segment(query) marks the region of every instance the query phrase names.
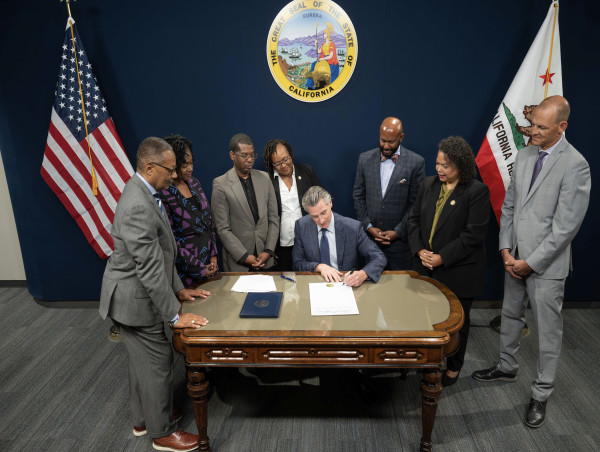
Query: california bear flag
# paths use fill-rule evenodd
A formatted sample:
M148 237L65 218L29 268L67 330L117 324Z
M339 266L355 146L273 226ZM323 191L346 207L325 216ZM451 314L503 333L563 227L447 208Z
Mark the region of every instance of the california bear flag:
M552 1L546 17L537 35L496 113L488 130L485 138L476 157L476 161L483 180L490 190L491 203L498 221L499 221L506 189L509 184L516 153L527 145L530 137L531 115L534 108L545 98L554 95L563 95L560 46L558 19L558 1Z

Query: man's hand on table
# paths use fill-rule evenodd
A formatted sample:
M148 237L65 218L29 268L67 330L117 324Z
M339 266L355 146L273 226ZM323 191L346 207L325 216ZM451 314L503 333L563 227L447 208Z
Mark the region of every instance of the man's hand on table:
M193 301L197 298L202 298L204 299L211 295L209 291L198 289L183 289L177 292L177 297L180 302L189 301Z
M324 264L320 264L315 267L315 272L320 272L327 282L340 282L342 281L341 277L342 273L336 269L328 265Z
M173 328L199 328L205 326L210 322L207 319L199 315L194 314L190 313L184 313L186 314L181 314L179 318L175 324L173 324Z
M360 271L347 272L344 278L344 282L347 286L354 287L358 287L369 277L364 270L358 270Z

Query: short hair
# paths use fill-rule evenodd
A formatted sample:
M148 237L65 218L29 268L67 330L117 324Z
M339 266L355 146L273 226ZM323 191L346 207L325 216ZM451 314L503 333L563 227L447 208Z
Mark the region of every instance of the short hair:
M242 144L249 145L253 145L251 138L247 135L243 133L236 133L231 139L229 143L229 151L234 153L239 150L239 145Z
M323 188L319 186L311 186L304 195L302 199L302 206L305 211L307 210L307 207L312 207L319 203L322 198L326 205L331 204L331 197L330 193Z
M163 152L169 150L173 150L172 146L168 142L161 138L155 137L148 137L142 141L138 148L136 156L136 166L138 170L143 170L146 163L154 161L161 163L164 159Z
M467 183L476 176L476 164L471 146L461 137L457 136L451 136L441 140L438 146L439 151L445 154L446 158L457 168L459 175L459 184L465 184Z
M176 134L171 134L162 138L171 146L175 155L177 172L178 176L181 177L181 168L184 163L185 165L185 155L186 149L190 150L192 162L194 161L193 148L192 142L184 137L180 135Z
M274 167L272 161L272 155L276 153L277 146L282 144L286 148L291 158L293 159L293 151L292 147L289 143L282 139L274 139L267 142L265 146L264 155L263 154L265 164L269 174L273 177L274 171Z

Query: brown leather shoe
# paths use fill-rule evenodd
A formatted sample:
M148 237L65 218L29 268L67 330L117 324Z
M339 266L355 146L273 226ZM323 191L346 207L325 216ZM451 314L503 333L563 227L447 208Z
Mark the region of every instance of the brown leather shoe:
M147 430L145 426L134 426L133 428L133 432L134 436L139 437L147 434Z
M139 437L144 435L148 432L145 426L134 426L133 428L133 432L134 436ZM174 407L173 412L173 419L175 422L179 421L182 417L183 415L181 411Z
M182 429L178 429L170 435L165 437L153 439L152 443L154 450L178 452L186 452L196 450L198 447L198 443L199 439L198 435L192 434L187 432Z

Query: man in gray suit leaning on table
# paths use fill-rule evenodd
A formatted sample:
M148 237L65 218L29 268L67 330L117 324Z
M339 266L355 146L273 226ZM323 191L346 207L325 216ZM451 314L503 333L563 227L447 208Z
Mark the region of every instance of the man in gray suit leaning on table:
M233 168L213 180L211 207L216 229L223 246L223 263L225 272L267 271L274 266L273 254L279 237L279 222L278 207L275 192L269 176L266 172L252 169L257 155L250 137L246 134L238 133L231 138L229 145L229 155L233 163Z
M362 223L364 229L381 249L387 258L387 270L407 270L411 268L412 256L408 243L407 221L411 209L415 202L419 188L425 176L424 158L400 145L404 137L402 122L398 118L388 117L381 124L379 134L379 147L363 153L359 157L353 192L354 204L358 220Z
M583 221L588 205L591 186L590 170L587 161L564 137L570 110L567 100L561 96L552 96L541 102L533 112L530 145L518 152L502 209L499 246L506 273L501 321L500 360L496 366L474 372L472 377L480 381L516 381L519 366L516 357L524 324L525 310L529 299L538 331L539 352L536 378L532 385L531 397L524 424L533 428L541 426L545 422L547 401L554 387L562 340L563 323L561 312L564 294L565 279L571 267L571 244Z
M358 221L332 212L332 203L331 196L324 188L317 186L312 186L305 194L302 199L302 206L309 214L296 221L295 230L294 247L292 253L294 271L313 271L320 272L327 282L338 282L342 280L342 271L347 271L343 281L349 286L358 287L367 279L377 282L386 264L386 258L382 251L369 239ZM367 261L362 269L358 269L360 257Z
M208 322L204 317L188 313L179 315L182 301L192 301L196 297L205 298L211 294L203 290L185 289L175 268L177 246L157 192L170 186L176 170L175 156L170 145L160 138L150 137L141 142L137 152L137 171L127 183L118 203L111 231L114 243L114 251L107 263L102 283L99 312L102 318L110 317L119 328L128 353L130 405L133 434L138 437L149 433L155 449L167 451L190 451L198 448L198 436L177 428L176 421L182 416L173 407L173 352L165 331L164 321L177 328L205 326Z

